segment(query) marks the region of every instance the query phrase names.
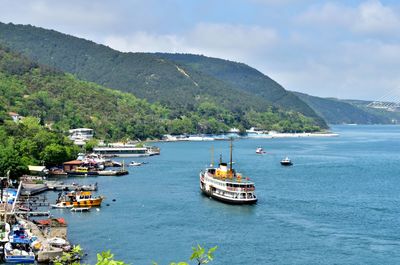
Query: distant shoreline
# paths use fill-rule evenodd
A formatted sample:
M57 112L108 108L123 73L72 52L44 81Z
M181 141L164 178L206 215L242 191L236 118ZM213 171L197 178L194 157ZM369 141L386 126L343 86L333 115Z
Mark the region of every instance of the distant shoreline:
M164 139L150 140L144 142L189 142L212 141L221 141L228 140L232 137L236 139L262 139L285 138L293 138L316 137L337 137L340 135L337 133L328 132L306 133L281 133L273 132L275 133L262 134L264 133L254 134L249 134L244 136L240 136L237 134L212 135L192 135L188 136L184 135L173 135L175 136L169 135L164 137Z

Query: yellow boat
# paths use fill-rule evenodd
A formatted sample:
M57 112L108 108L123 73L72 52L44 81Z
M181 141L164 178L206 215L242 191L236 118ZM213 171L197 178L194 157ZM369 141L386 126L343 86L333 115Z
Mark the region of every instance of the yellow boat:
M73 191L59 197L55 205L56 207L57 205L61 206L56 208L83 207L101 206L102 201L104 198L103 196L93 197L91 192L89 191Z

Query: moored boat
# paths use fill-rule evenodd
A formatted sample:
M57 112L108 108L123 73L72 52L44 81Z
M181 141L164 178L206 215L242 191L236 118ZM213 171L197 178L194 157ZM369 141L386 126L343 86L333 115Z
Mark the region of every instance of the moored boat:
M51 205L54 207L55 206L60 206L55 208L61 208L82 207L86 207L101 206L102 201L104 198L103 196L93 197L91 192L89 191L75 191L64 194L60 194L55 205Z
M58 202L55 204L54 204L49 205L53 208L63 209L66 208L71 208L74 206L71 204L67 204L67 202Z
M129 166L140 166L144 163L141 162L131 161L129 164Z
M67 174L70 175L84 176L93 175L98 175L98 171L92 171L87 167L76 167L76 169L75 170L67 171Z
M255 193L255 184L232 168L232 140L231 142L231 156L229 167L227 163L223 163L221 159L218 167L214 167L212 162L211 166L200 172L200 188L202 193L215 199L230 204L253 204L257 202L257 197Z
M86 212L90 211L91 207L74 207L70 209L72 210L70 211L75 212Z
M15 224L12 229L9 236L9 242L5 244L4 249L4 260L8 263L18 263L16 264L25 263L35 263L35 256L30 245L31 239L27 232L22 224Z

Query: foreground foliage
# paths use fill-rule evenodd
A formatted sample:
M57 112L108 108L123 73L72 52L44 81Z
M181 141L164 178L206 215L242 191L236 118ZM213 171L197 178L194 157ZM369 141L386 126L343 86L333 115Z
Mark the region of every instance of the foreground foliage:
M195 246L197 247L192 247L192 254L190 258L189 257L190 261L196 261L197 265L206 264L210 263L214 258L214 253L218 246L216 246L207 250L203 247L199 245ZM54 261L54 265L81 265L79 260L83 255L83 251L79 245L74 247L70 252L65 252L62 256L58 258ZM114 259L114 255L109 251L102 252L97 255L97 261L96 265L126 265L128 264L122 261L118 261ZM189 265L189 263L185 262L171 262L170 265ZM159 265L155 262L153 262L153 265Z

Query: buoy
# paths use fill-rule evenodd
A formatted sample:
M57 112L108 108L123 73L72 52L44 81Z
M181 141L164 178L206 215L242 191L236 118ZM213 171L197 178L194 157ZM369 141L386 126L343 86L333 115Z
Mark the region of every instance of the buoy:
M114 202L117 200L115 199L111 200Z

